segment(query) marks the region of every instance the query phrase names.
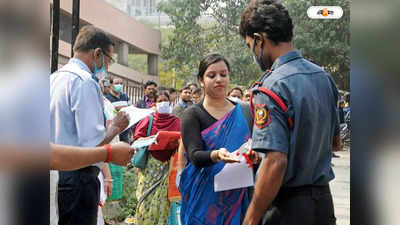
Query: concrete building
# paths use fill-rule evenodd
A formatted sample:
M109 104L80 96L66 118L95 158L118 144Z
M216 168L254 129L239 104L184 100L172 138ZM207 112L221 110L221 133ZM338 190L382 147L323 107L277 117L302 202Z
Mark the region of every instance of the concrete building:
M133 103L141 96L141 90L137 89L144 83L149 80L159 83L158 70L158 59L160 55L160 49L161 35L160 31L149 27L137 21L132 17L103 0L80 0L80 26L91 24L107 32L112 37L116 44L114 57L118 60L109 69L109 74L114 77L119 77L124 79L126 83L124 91L131 97ZM59 67L67 63L71 53L72 25L72 10L73 0L62 0L60 3L60 37L59 44ZM133 54L138 54L147 56L147 73L138 72L128 65L128 57ZM49 0L52 7L53 0Z
M152 24L157 25L160 27L164 27L169 26L170 20L167 14L161 13L157 10L158 4L161 2L166 2L169 0L105 0L128 15L137 19L137 20L144 21L148 22ZM206 16L202 16L199 20L199 23L209 23L212 19Z

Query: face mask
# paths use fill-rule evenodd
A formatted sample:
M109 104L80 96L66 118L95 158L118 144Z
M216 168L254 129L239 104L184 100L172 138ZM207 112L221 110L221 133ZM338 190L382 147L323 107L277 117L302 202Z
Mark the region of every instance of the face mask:
M107 76L107 72L105 66L104 60L104 56L102 52L101 55L102 63L102 67L99 69L97 68L97 64L95 59L94 62L94 75L98 80L102 80Z
M156 103L156 107L158 112L161 114L168 114L172 113L172 108L170 107L170 103L167 101L162 102Z
M255 52L256 40L256 38L254 38L253 43L253 50L252 48L253 54L253 59L258 65L262 71L266 71L268 69L266 65L264 64L263 59L263 48L264 42L263 40L260 46L259 53L260 51L260 56L257 56Z
M113 91L117 93L120 93L122 91L123 87L123 85L121 84L115 84L113 88Z

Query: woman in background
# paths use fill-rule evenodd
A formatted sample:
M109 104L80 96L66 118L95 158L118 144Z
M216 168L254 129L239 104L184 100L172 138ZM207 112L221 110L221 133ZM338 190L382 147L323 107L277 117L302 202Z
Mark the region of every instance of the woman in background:
M138 183L136 191L136 195L138 202L135 216L136 220L135 224L156 225L163 225L167 224L170 207L168 197L168 169L169 161L162 162L155 158L149 153L146 168L138 170ZM180 122L178 118L170 113L173 111L170 105L169 96L167 93L163 92L156 98L156 112L152 114L153 120L150 135L154 135L161 131L180 131ZM134 136L134 140L141 138L147 137L147 132L150 118L146 117L137 124Z

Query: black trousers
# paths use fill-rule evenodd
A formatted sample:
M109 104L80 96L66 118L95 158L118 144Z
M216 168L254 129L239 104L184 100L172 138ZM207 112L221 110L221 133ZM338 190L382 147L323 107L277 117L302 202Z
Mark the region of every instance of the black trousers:
M92 166L75 171L69 172L60 172L58 188L59 225L97 225L97 216L99 203L100 187L100 183L97 177L99 172L99 168Z
M260 225L336 225L336 219L334 215L334 210L331 192L329 186L302 186L304 187L286 188L282 188L261 221Z

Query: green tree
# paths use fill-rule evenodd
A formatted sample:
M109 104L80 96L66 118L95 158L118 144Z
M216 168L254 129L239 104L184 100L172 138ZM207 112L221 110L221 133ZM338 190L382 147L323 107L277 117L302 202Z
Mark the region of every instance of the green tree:
M348 91L350 88L350 32L350 0L336 0L334 5L339 6L343 9L343 15L341 19L330 19L322 20L310 19L307 15L307 10L310 6L317 5L332 5L332 1L326 0L313 1L299 0L287 0L286 4L288 8L294 24L294 45L302 52L305 57L319 65L324 67L325 70L330 73L336 82L339 88Z
M240 22L240 15L247 3L247 0L195 0L191 1L179 0L170 0L159 4L159 10L167 14L171 20L171 24L174 28L173 32L170 36L169 42L165 45L161 45L162 54L162 58L168 62L168 68L175 70L178 78L182 79L197 73L199 62L207 53L214 52L220 52L227 58L231 65L231 82L241 85L247 86L260 75L260 71L253 62L251 55L244 42L238 34L238 26ZM213 19L208 24L200 24L198 21L202 15Z
M159 6L159 11L166 13L170 17L173 31L169 36L167 43L161 45L162 58L167 61L167 70L173 69L179 79L183 79L196 73L201 58L207 53L217 51L225 55L231 65L231 82L240 85L246 86L252 83L262 73L252 59L252 53L246 46L243 40L238 33L238 28L242 12L249 0L170 0L162 2ZM350 14L350 0L339 0L334 3L344 9L344 16L338 20L314 20L307 17L307 9L313 5L331 5L331 1L325 0L317 1L295 0L286 0L285 3L290 11L295 27L293 44L302 52L305 57L322 66L331 74L341 89L349 90L350 50L349 26ZM211 22L204 24L198 23L200 16L207 16L212 18Z

